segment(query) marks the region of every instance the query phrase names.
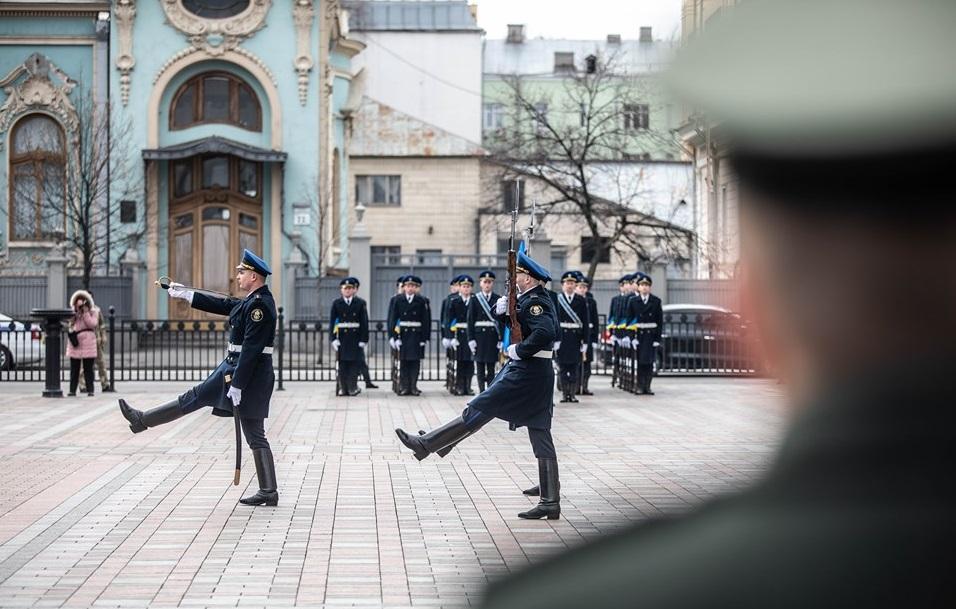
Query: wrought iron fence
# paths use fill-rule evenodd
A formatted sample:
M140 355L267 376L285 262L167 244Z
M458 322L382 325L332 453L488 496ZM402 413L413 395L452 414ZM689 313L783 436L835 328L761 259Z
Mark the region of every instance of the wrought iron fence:
M228 341L228 321L131 320L119 318L111 306L108 318L108 338L105 356L111 387L117 382L146 381L201 381L222 361ZM665 314L662 339L655 364L656 374L679 375L760 375L768 372L755 337L749 326L735 317ZM336 358L328 321L317 320L286 320L280 307L274 357L278 385L290 381L334 381L336 376ZM0 320L0 381L43 381L44 376L45 335L34 321ZM612 343L602 318L599 344L591 362L592 374L621 377L634 371L632 353ZM365 352L371 380L382 381L390 379L392 354L385 320L370 321L370 338ZM421 364L421 381L444 381L447 355L441 345L438 321L433 321L424 359ZM68 380L69 366L64 343L55 346L61 353L61 380Z

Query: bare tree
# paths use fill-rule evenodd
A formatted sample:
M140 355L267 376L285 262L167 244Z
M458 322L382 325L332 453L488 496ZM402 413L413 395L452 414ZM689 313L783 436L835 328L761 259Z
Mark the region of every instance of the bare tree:
M39 126L28 137L36 151L37 160L29 174L30 179L14 179L13 202L20 209L26 209L35 200L38 230L44 237L58 240L74 253L82 270L82 285L88 290L94 268L105 264L110 249L123 249L145 233L145 213L137 213L137 222L123 224L123 230L117 230L121 214L121 200L134 200L142 191L142 177L133 165L131 125L127 122L118 125L112 118L109 105L85 99L76 104L77 122L70 131ZM25 219L21 216L13 221L23 224Z
M491 160L501 168L501 179L527 178L543 185L543 198L537 202L545 214L574 214L582 220L594 249L609 248L619 254L633 253L643 260L651 260L663 254L686 255L693 234L666 218L655 217L651 193L638 161L649 159L651 150L675 147L675 141L670 131L650 128L648 100L654 98L647 80L628 75L617 55L587 58L585 68L565 71L559 88L543 86L536 76L509 75L502 77L505 92L501 98L503 126L486 138L485 146L491 151ZM601 257L593 255L586 271L592 279ZM485 212L501 208L500 198L486 202Z

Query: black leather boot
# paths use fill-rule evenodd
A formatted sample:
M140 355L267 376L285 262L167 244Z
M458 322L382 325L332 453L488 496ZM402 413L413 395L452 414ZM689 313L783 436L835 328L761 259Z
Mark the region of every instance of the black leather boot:
M523 490L522 493L529 496L540 496L540 488L538 484L528 489Z
M394 431L403 445L412 450L417 460L422 460L431 454L447 448L450 450L452 446L472 433L466 427L463 417L459 416L451 421L423 435L413 436L399 428Z
M278 498L276 476L273 456L270 448L253 449L254 458L260 490L253 495L239 499L240 504L257 506L261 505L272 506L277 506Z
M119 406L122 414L126 420L130 423L129 427L133 433L139 433L149 428L173 421L183 416L183 412L177 399L171 401L144 412L134 409L124 399L119 399Z
M541 497L538 505L526 512L519 513L519 517L523 519L538 519L546 517L550 519L558 519L560 515L559 482L557 459L538 459L539 469L539 482Z

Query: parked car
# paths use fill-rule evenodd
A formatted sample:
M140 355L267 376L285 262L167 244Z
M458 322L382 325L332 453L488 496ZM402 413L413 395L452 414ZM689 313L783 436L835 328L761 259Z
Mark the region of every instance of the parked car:
M658 352L655 372L665 370L677 372L686 371L738 372L763 372L765 368L762 360L756 335L751 325L737 313L719 306L692 304L669 304L663 306L663 325L661 347Z
M28 327L24 323L14 320L8 316L0 313L0 370L11 370L20 364L42 361L44 357L43 337L38 324L33 323Z

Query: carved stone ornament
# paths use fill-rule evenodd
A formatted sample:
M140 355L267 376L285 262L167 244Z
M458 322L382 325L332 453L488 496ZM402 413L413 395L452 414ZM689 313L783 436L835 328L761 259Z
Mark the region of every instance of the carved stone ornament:
M132 47L133 43L133 27L136 11L135 0L116 0L113 13L113 19L117 25L118 33L119 51L116 58L116 66L120 73L120 91L121 101L124 106L128 104L131 80L131 72L135 64Z
M293 64L297 74L299 102L304 107L307 102L308 92L309 74L313 67L311 35L314 16L313 0L295 0L293 7L293 15L296 32L297 53Z
M161 0L168 23L186 36L192 46L203 51L210 56L217 57L237 47L242 41L251 36L266 25L266 17L273 0L251 0L248 7L237 15L219 19L198 16L184 7L182 0Z
M0 109L0 134L5 133L16 119L27 112L42 111L54 117L60 122L71 141L75 141L78 133L79 119L77 112L69 97L77 83L40 53L33 53L21 65L16 67L0 81L0 86L7 97ZM5 138L0 137L0 149Z

